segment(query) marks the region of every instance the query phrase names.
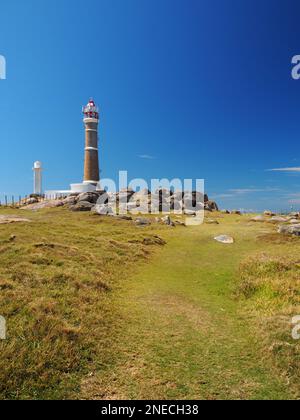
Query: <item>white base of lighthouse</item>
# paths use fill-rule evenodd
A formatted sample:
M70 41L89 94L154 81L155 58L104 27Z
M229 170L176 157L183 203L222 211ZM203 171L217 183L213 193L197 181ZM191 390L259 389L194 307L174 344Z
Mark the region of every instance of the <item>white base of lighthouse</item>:
M99 189L98 183L93 183L85 182L83 183L75 184L71 184L71 193L76 193L91 192L95 191L98 189Z

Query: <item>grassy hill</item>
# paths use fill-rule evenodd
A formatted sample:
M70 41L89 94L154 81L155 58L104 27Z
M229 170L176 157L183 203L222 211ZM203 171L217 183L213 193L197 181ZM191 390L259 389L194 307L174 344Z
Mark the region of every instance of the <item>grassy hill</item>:
M84 213L74 213L62 208L33 212L1 209L0 214L17 214L29 218L32 222L0 225L0 314L7 318L8 334L7 340L0 342L0 398L80 398L95 399L128 398L267 399L299 398L300 343L291 339L291 317L300 314L299 258L300 239L276 235L274 226L264 223L260 224L250 223L247 216L214 214L220 224L172 228L155 224L145 227L137 227L131 222ZM233 245L224 245L212 240L215 235L223 233L233 235L236 241ZM165 240L166 246L160 245L157 236Z

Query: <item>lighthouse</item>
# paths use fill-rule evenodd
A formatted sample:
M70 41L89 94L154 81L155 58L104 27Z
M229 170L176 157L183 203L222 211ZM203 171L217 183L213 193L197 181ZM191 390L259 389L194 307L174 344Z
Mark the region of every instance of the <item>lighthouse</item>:
M83 182L71 184L70 190L63 190L55 191L57 190L46 191L45 196L62 195L68 195L74 193L82 193L100 190L100 174L99 167L98 142L99 109L92 98L82 109L85 132L84 155L84 167Z
M99 113L99 109L96 105L92 98L90 99L87 105L83 107L83 113L84 117L83 120L85 127L85 149L84 172L84 184L91 184L96 186L99 182L100 179L99 172L98 141L98 133Z

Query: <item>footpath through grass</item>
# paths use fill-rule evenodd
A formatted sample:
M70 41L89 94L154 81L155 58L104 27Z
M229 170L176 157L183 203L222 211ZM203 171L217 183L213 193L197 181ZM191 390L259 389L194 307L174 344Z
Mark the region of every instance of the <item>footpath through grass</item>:
M265 251L273 246L258 238L273 231L274 227L249 223L246 217L227 216L219 219L220 225L206 225L190 228L180 228L164 233L168 243L151 264L143 266L135 276L124 280L124 286L114 301L122 310L120 334L116 335L112 352L118 356L115 364L97 372L83 382L83 395L87 398L99 398L170 399L174 398L217 399L295 399L300 385L292 387L284 371L277 368L276 360L269 352L257 326L257 316L245 311L246 303L236 298L239 270L240 262L254 252ZM236 240L234 245L223 245L213 241L213 236L222 233L232 234ZM291 327L287 326L286 334L290 334Z
M29 223L0 225L0 314L7 318L8 332L7 340L0 342L0 399L63 398L107 399L120 398L149 399L191 399L282 399L299 397L298 369L299 342L287 342L291 327L285 324L280 336L283 346L273 346L275 353L269 350L277 337L277 325L274 321L282 309L285 317L294 311L299 291L295 286L291 302L291 275L297 278L297 255L300 249L300 240L286 241L273 238L274 226L250 223L248 217L215 215L221 224L171 228L155 224L149 227L135 227L132 222L80 213L72 213L65 209L53 209L34 213L14 210L1 211L1 215L16 213L33 220ZM259 276L266 273L273 281L278 267L282 268L288 288L279 290L278 283ZM264 266L269 254L285 255L287 259L293 251L293 260L286 264L272 263ZM237 241L232 245L224 245L212 240L216 234L231 234ZM167 241L165 246L157 244L156 234ZM272 338L266 324L272 327Z

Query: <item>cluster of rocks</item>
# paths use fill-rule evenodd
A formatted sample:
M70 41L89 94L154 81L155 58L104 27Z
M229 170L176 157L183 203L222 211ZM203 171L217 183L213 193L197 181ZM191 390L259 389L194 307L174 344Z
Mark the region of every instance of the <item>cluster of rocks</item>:
M271 223L278 226L278 230L277 228L278 233L285 234L289 234L293 235L300 236L300 212L293 212L287 215L278 215L270 211L266 211L261 215L257 215L250 220L253 222L262 222Z
M197 192L174 192L166 190L159 190L152 194L148 189L135 192L130 189L124 189L117 193L111 193L103 191L91 192L71 195L62 200L62 205L68 205L71 211L90 211L102 215L112 215L116 208L121 209L120 213L124 214L128 212L137 213L153 213L173 211L177 211L190 216L195 216L197 212L204 210L211 211L218 211L218 207L216 203L208 199L208 196Z

